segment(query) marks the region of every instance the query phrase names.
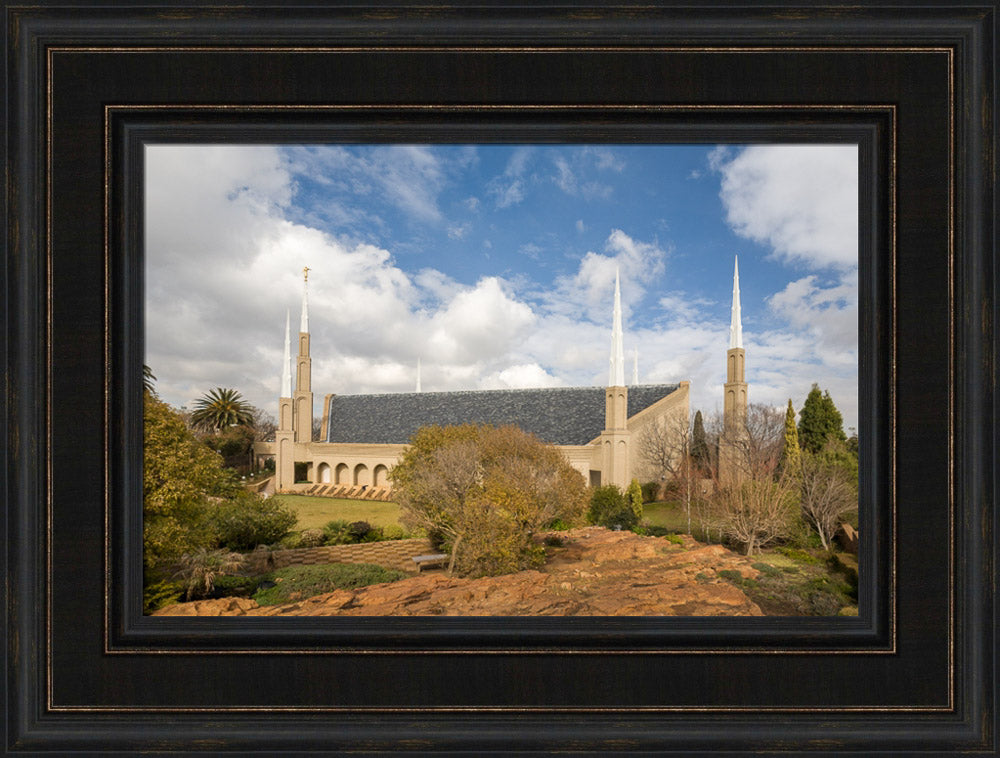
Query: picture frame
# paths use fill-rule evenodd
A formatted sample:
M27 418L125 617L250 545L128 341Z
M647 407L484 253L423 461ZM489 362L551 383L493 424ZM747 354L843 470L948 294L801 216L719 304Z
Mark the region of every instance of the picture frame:
M427 754L662 753L992 754L996 750L995 587L995 209L994 148L996 5L903 8L875 2L859 7L588 6L468 8L462 4L278 7L211 4L132 7L84 2L72 7L5 5L7 137L6 521L5 752L12 755L50 752L340 754L360 752ZM141 617L141 550L142 146L149 139L177 141L331 139L347 140L703 141L852 139L862 146L862 241L861 406L862 602L857 619L339 619L154 619Z

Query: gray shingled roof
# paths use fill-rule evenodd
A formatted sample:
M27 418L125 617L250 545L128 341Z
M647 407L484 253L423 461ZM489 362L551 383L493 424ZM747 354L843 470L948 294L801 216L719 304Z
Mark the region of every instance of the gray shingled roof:
M445 425L467 423L513 424L549 443L563 445L586 444L599 435L604 428L605 414L605 388L599 387L559 388L409 393L368 395L337 395L332 398L326 441L333 443L406 443L417 429L426 425ZM631 417L677 389L679 385L639 385L628 388L628 416Z

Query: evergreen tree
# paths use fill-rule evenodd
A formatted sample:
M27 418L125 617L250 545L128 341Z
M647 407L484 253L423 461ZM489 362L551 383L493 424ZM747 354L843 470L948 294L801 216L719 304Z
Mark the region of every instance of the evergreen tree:
M782 470L791 475L797 475L801 469L801 452L798 431L795 420L796 413L791 399L789 399L785 418L784 435L784 445L782 457Z
M830 439L845 441L846 437L843 428L843 420L828 391L822 392L818 385L814 383L801 410L798 431L801 448L812 453L819 453Z
M636 517L637 523L641 523L643 515L643 504L642 489L640 484L637 479L633 478L629 486L626 494L631 508Z
M691 456L699 468L704 470L708 466L709 460L709 448L705 431L702 413L699 409L695 415L693 426L691 452Z

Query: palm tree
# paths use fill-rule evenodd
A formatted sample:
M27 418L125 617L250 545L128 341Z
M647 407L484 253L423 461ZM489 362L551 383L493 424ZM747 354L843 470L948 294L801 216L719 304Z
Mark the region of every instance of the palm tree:
M184 554L180 560L178 570L174 576L182 580L185 587L185 600L190 600L196 594L207 596L213 591L215 578L230 575L243 565L244 559L242 555L224 550L210 550L203 547L190 554Z
M156 378L153 374L149 366L143 364L143 384L144 390L150 394L155 394L155 384Z
M214 389L194 402L195 409L191 417L192 424L201 429L218 431L230 426L239 425L250 425L253 421L253 407L243 399L240 393L233 389L219 387Z

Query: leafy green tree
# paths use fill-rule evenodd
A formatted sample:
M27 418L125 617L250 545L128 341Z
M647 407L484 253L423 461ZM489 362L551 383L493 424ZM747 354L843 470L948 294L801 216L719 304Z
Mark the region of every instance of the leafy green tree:
M195 409L191 416L192 425L203 430L222 430L235 425L251 425L254 419L254 409L242 396L239 392L233 389L220 387L212 390L194 402Z
M144 563L148 569L177 559L183 554L213 544L213 535L207 519L211 498L231 497L238 489L233 475L223 467L221 457L197 439L187 427L179 414L153 395L147 394L144 401L143 507Z
M814 383L801 410L798 431L800 443L803 449L809 452L818 453L831 438L841 441L847 440L844 432L842 415L836 407L828 391L822 392L818 385Z
M261 545L270 545L278 542L290 532L297 522L297 515L277 498L265 499L256 494L241 490L229 498L214 505L207 514L215 545L234 551L250 551Z
M582 476L570 466L558 450L513 426L502 427L467 425L455 426L430 426L419 429L390 473L394 497L403 510L402 521L409 528L418 527L441 536L443 548L451 553L449 570L472 576L506 573L537 565L544 555L531 537L558 519L570 524L581 522L586 505L586 487Z
M691 457L701 471L707 470L710 463L710 452L702 414L699 409L695 415L693 425L691 451Z
M791 476L797 476L801 469L801 451L799 440L798 431L795 420L796 413L791 399L789 399L784 424L784 443L781 469Z

